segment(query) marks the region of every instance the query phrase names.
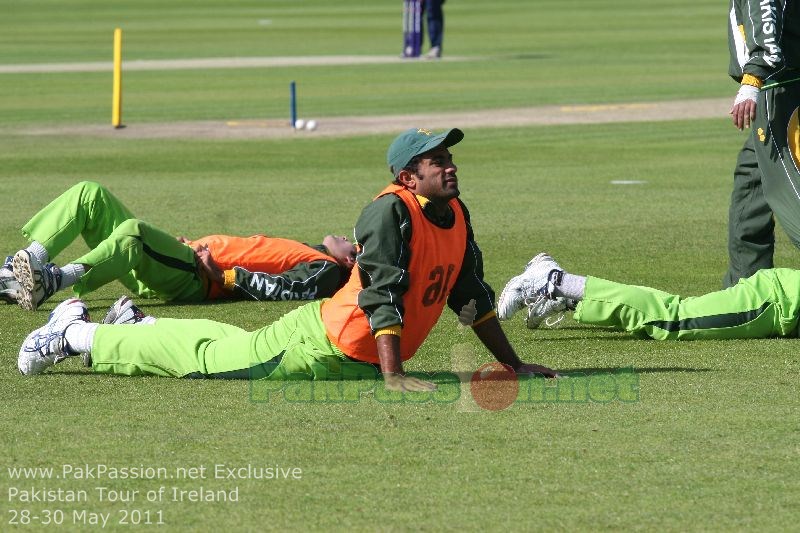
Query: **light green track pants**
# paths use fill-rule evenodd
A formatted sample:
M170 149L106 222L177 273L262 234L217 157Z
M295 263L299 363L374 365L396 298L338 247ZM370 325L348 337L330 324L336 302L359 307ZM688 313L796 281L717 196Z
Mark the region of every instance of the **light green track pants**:
M53 259L81 234L90 249L88 253L72 261L90 267L72 289L80 296L114 280L119 280L136 295L191 302L204 300L205 294L203 284L198 276L193 250L167 233L135 218L128 208L106 189L97 183L84 181L70 188L33 216L22 229L23 235L42 244Z
M584 298L577 307L574 317L579 322L622 329L640 337L649 337L661 340L734 339L797 335L800 294L800 271L791 269L766 269L740 281L733 287L701 296L685 298L646 287L626 285L592 277L587 278Z
M249 332L235 326L203 319L158 319L155 324L115 325L100 325L95 334L92 350L92 367L95 372L125 375L156 375L161 376L242 379L316 379L373 379L379 374L373 365L351 361L327 338L320 314L321 300L304 305L288 313L275 322L256 331Z

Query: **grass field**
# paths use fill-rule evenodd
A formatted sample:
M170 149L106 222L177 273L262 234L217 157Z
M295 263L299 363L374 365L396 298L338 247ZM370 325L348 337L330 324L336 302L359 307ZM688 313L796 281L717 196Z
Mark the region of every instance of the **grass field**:
M800 514L798 382L800 367L795 339L687 343L646 341L565 320L561 328L529 331L518 318L504 329L523 358L576 374L635 381L639 397L611 397L609 401L566 401L550 389L540 399L529 382L513 406L499 413L478 409L465 397L396 402L373 390L354 402L273 391L266 402L248 382L99 377L69 359L41 377L22 378L15 368L20 343L60 300L33 314L0 304L0 384L4 397L0 431L0 530L76 530L95 513L110 513L107 530L533 530L786 531ZM584 104L732 96L735 86L726 77L726 6L710 0L664 2L654 7L631 1L584 0L564 6L545 2L456 0L447 3L446 55L466 57L466 61L327 67L136 72L125 76L127 122L286 117L288 80L299 80L302 109L316 117L480 109L547 104ZM539 250L548 250L566 269L690 295L716 290L726 266L727 203L735 157L744 139L724 118L653 123L470 129L455 150L461 187L486 264L486 278L497 291ZM111 188L138 216L178 235L266 233L315 242L328 232L349 234L361 208L387 183L384 152L393 135L271 140L123 140L110 137L25 135L19 128L56 124L102 124L110 121L110 74L0 74L0 252L12 253L26 244L18 230L33 213L77 180L94 179ZM100 6L93 2L0 3L0 65L110 60L113 26L125 27L127 60L295 55L400 54L400 2L317 2L142 2ZM492 359L447 311L408 368L420 372L470 373ZM217 319L255 330L299 304L238 302L188 306L141 300L146 312L161 317ZM172 479L77 479L63 470L84 465L164 469ZM87 490L88 502L24 502L14 490ZM301 479L226 478L230 468L301 468ZM173 501L173 490L236 491L238 502ZM96 319L125 289L115 282L85 298ZM57 479L12 478L12 468L54 468ZM776 263L796 266L797 252L780 233ZM133 501L100 501L99 487L139 492ZM64 263L86 249L77 242L57 259ZM26 509L38 518L27 525L12 525ZM166 525L123 525L126 517ZM644 181L635 185L612 185L613 180ZM64 524L43 526L60 515Z

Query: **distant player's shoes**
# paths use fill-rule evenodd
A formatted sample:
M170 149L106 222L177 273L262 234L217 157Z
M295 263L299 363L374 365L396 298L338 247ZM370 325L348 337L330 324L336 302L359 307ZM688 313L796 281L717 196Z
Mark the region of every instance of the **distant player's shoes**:
M554 299L553 292L555 286L563 274L563 270L558 263L545 253L539 253L527 265L523 273L511 279L504 288L498 301L497 312L499 320L506 320L523 307L528 306L540 300Z
M109 309L105 317L102 322L104 324L151 324L155 322L155 317L147 315L133 303L131 299L126 296L121 296Z
M0 270L0 300L13 304L17 302L21 291L21 286L14 274L12 261L14 256L7 256Z
M437 59L441 58L442 53L441 51L441 47L437 46L436 46L434 47L433 47L426 53L424 57L427 59Z
M528 308L526 320L526 324L529 329L537 329L544 323L545 326L552 328L557 326L564 318L566 312L575 310L577 303L575 300L559 297L552 299L547 299L535 297L532 299L526 299L525 304Z
M35 310L58 290L61 280L61 271L56 265L49 263L44 265L32 254L24 249L17 252L13 258L12 263L13 274L20 285L20 292L16 303L25 310Z
M65 338L65 331L72 324L89 321L89 315L87 307L81 300L75 298L66 300L60 304L52 311L46 324L28 335L21 347L18 358L18 369L24 375L40 374L46 369L70 356L79 355L71 350Z

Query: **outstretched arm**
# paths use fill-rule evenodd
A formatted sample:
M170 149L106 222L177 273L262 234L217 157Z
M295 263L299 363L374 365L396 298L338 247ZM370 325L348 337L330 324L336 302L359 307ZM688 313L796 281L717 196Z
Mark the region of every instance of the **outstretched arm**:
M480 340L499 362L509 366L519 374L540 374L546 377L551 378L559 377L557 372L547 367L536 364L526 364L520 360L507 338L496 316L492 316L484 320L473 326L473 329Z
M476 316L478 320L472 326L477 336L498 361L511 367L518 373L535 373L557 378L557 373L549 368L534 364L526 364L521 361L505 335L495 314L494 301L495 293L484 279L482 253L475 240L466 206L462 202L462 206L468 225L467 244L461 270L458 278L448 298L448 306L459 315L459 321L465 325L471 324Z
M404 392L423 392L436 390L436 384L410 376L405 376L402 366L400 352L400 337L392 334L379 335L376 339L381 370L384 380L386 389L393 391Z

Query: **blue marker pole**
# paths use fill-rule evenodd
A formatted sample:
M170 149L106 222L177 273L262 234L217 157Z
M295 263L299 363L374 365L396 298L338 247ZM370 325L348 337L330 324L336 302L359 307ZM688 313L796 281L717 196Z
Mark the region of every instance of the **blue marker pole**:
M291 80L290 85L290 110L291 122L290 127L295 128L297 117L296 92L296 82Z

